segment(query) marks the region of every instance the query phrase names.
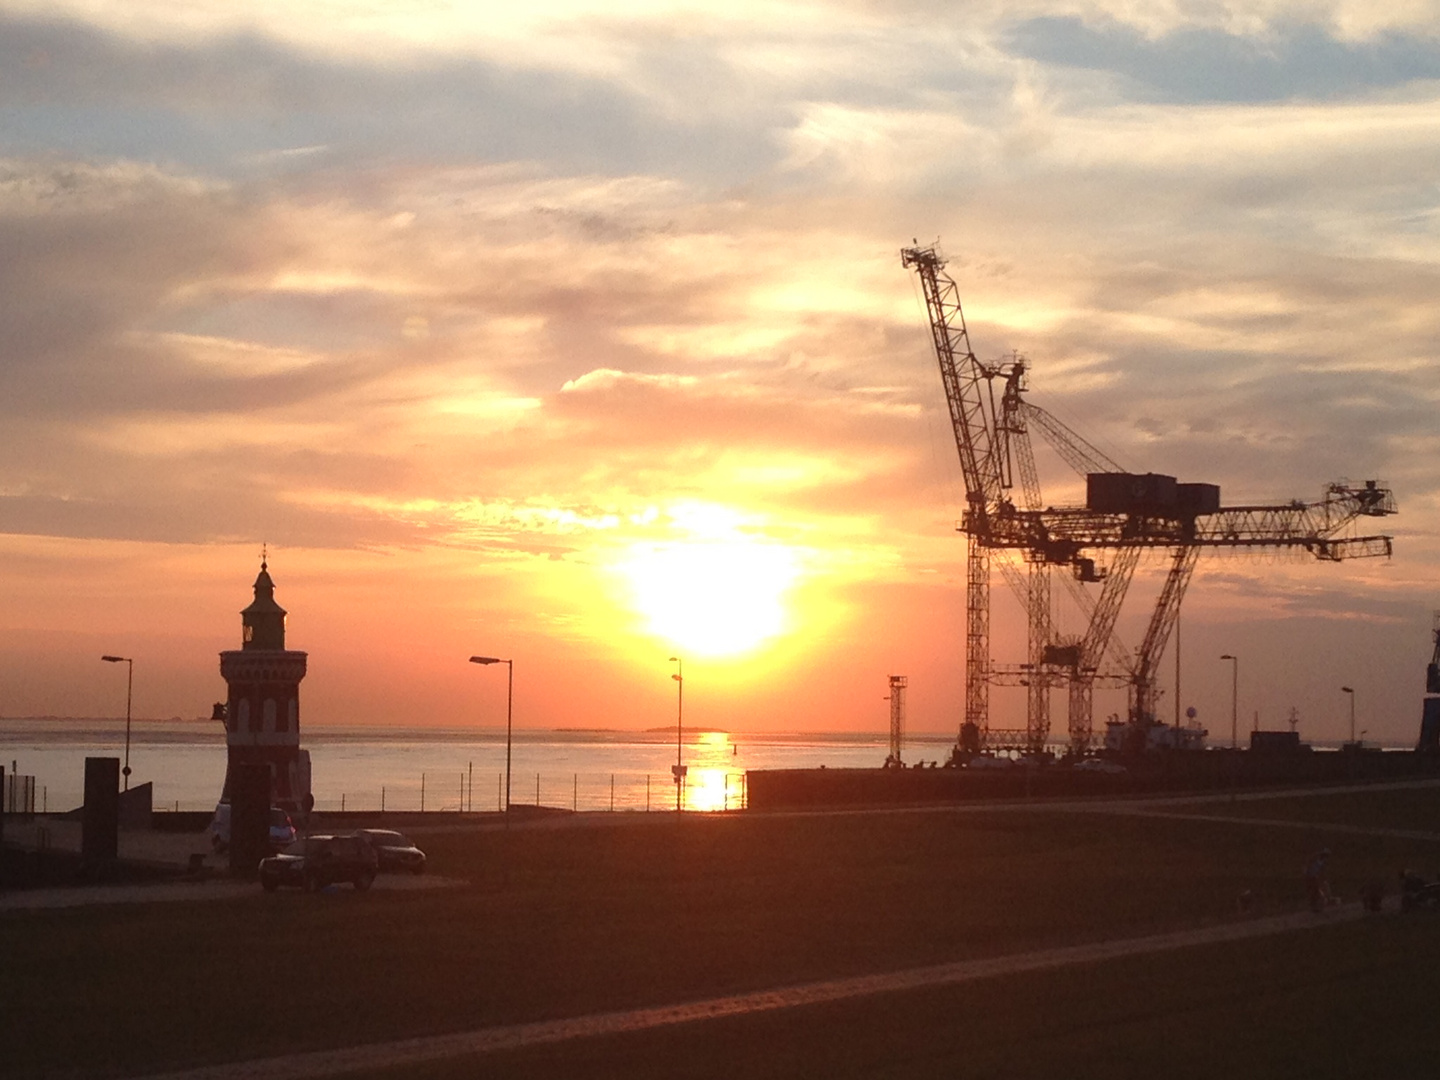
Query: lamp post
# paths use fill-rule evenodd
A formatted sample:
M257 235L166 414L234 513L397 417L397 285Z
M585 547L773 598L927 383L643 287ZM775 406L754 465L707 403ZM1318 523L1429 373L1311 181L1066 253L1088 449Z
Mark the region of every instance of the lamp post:
M1356 741L1355 693L1353 688L1343 685L1340 689L1349 696L1350 710L1350 742L1353 748Z
M492 665L498 663L505 663L508 669L507 676L507 715L505 785L504 808L508 819L510 807L513 703L513 659L504 659L491 657L471 656L470 662L485 665Z
M123 662L127 664L127 695L125 749L125 757L122 771L124 791L128 791L128 782L132 771L129 764L131 732L131 706L133 682L133 658L129 658L111 655L105 655L100 658L105 662L118 663Z
M672 656L669 661L677 664L677 672L671 676L677 683L677 759L673 771L676 787L676 808L678 813L683 810L682 801L683 782L687 772L682 760L683 695L683 661L678 656Z
M1236 749L1238 745L1238 657L1230 654L1224 654L1219 659L1232 661L1232 738L1231 743L1232 749Z

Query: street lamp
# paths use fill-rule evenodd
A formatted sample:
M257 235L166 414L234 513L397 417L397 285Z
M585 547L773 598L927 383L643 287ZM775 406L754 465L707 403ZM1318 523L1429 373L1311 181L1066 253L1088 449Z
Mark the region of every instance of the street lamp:
M1355 725L1356 727L1355 708L1355 693L1352 687L1342 686L1340 689L1349 696L1350 708L1350 742L1352 746L1356 743Z
M1232 749L1237 749L1238 743L1238 657L1230 654L1224 654L1219 659L1232 661Z
M131 706L133 682L133 658L128 658L111 655L105 655L100 658L105 662L118 663L123 662L127 664L127 696L126 719L125 757L122 773L124 780L124 790L128 792L128 782L132 771L129 765L131 729Z
M471 656L470 662L485 665L492 665L498 663L505 663L508 669L507 678L507 718L506 741L505 800L505 811L508 819L510 806L513 699L513 659L504 659L491 657Z
M677 760L672 770L676 786L676 812L682 811L682 789L687 770L682 761L683 694L683 661L676 655L668 659L677 664L677 672L671 676L677 683Z

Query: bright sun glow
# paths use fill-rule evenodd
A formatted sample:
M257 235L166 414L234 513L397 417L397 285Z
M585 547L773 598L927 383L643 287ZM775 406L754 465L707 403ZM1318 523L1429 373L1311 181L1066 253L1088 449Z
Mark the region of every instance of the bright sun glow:
M683 653L717 657L746 653L787 628L786 598L799 573L795 553L789 548L739 536L725 539L637 544L620 567L630 587L631 603L646 622L646 630Z

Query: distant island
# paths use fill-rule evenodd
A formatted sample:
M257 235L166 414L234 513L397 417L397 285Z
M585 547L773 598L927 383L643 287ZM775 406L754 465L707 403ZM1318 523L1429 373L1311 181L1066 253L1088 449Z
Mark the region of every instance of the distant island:
M634 729L603 727L556 727L548 730L558 734L635 734ZM729 730L698 727L685 727L686 732L697 734L717 734L730 735ZM669 733L675 731L675 725L663 725L644 729L639 733Z

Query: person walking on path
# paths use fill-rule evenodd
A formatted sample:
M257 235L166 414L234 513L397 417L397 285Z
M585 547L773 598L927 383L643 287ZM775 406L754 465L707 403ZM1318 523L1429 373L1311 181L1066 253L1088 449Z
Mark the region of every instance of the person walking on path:
M1304 874L1307 899L1311 910L1318 912L1323 910L1332 901L1326 874L1330 852L1329 848L1322 848L1307 864Z

